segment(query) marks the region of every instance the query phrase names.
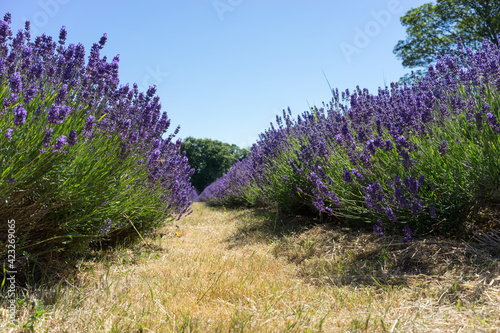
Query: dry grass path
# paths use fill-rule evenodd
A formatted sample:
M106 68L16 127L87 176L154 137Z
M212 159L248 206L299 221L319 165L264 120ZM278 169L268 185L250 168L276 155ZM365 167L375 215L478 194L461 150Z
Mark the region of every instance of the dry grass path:
M82 261L74 278L67 278L54 287L31 291L28 300L18 305L21 325L10 331L61 332L241 332L354 332L358 331L403 332L500 332L500 279L497 274L498 262L468 278L451 267L445 273L407 274L403 280L387 278L401 263L398 258L409 257L409 251L425 251L427 244L391 251L388 245L383 252L372 235L351 232L343 234L341 230L315 226L304 232L279 235L268 214L247 210L215 210L196 202L194 213L178 222L179 227L169 224L142 243L131 248L112 251L93 261ZM4 307L1 314L4 320L7 313Z

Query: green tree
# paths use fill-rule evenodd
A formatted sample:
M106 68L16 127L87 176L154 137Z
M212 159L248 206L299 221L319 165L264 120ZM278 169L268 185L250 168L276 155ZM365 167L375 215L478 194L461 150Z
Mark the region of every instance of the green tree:
M248 150L240 148L236 145L232 144L224 143L220 141L208 139L198 139L189 137L182 141L181 150L185 151L189 161L189 165L196 171L191 178L191 182L199 194L209 185L228 171L231 166L239 160L243 159L248 154Z
M436 3L427 3L419 7L410 9L400 20L402 24L406 29L407 36L405 40L399 40L393 51L402 62L403 66L411 68L418 67L426 67L436 61L436 53L445 54L456 45L456 39L460 36L465 46L476 49L485 38L498 45L498 36L500 32L500 0L437 0Z

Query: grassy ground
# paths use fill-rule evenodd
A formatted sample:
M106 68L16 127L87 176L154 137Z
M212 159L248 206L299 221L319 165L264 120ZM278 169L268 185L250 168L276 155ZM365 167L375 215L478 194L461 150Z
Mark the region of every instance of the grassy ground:
M255 210L220 210L208 208L197 202L193 214L174 225L169 224L134 247L98 253L80 261L74 271L68 272L50 285L27 291L17 305L19 325L7 331L64 332L289 332L339 332L374 331L387 332L500 331L500 266L497 257L478 245L435 239L417 240L409 244L401 244L397 238L384 237L294 218L278 219L271 213ZM7 321L6 302L0 303L0 320Z

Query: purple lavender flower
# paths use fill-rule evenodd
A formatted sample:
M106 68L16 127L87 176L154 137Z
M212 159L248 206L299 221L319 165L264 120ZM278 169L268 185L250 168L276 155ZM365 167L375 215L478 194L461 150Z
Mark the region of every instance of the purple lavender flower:
M383 150L386 151L391 151L393 149L393 145L391 140L387 139L389 140L386 140L384 147L383 145Z
M91 134L94 124L94 116L90 115L87 119L83 130L84 135L88 136Z
M403 239L403 243L411 242L412 241L414 236L415 236L415 233L411 231L410 227L408 226L404 226L403 229L404 236Z
M495 115L490 112L488 112L487 115L487 120L491 125L494 130L498 133L500 133L500 125L497 120Z
M60 30L59 39L59 43L60 45L64 45L66 41L67 35L67 31L65 26L62 26Z
M99 44L99 48L102 49L106 43L107 41L107 35L105 32L101 38L100 37Z
M441 156L444 156L447 152L448 145L446 140L443 140L438 148L439 152L440 152Z
M8 182L7 182L9 186L13 186L15 182L15 178L11 177L12 178L9 178Z
M22 105L18 105L13 109L14 117L14 124L17 126L19 126L25 122L26 118L27 112Z
M78 143L77 134L75 130L71 130L68 137L68 144L70 147L73 146Z
M150 159L148 165L151 166L156 165L156 163L157 163L161 153L159 149L154 149L149 156Z
M47 132L43 140L43 147L45 147L46 148L50 146L50 143L52 139L52 134L51 132Z
M417 199L416 198L412 205L412 214L413 216L417 216L419 213L423 211L424 206L422 201Z
M340 200L339 199L335 194L334 192L330 191L328 193L328 199L329 197L332 201L334 203L338 206L341 206Z
M51 105L53 106L49 109L47 118L47 122L53 124L60 124L63 122L70 111L70 107L63 105L65 106L57 105Z
M17 94L21 91L22 87L22 85L21 76L19 72L14 72L11 77L10 80L11 91L15 94Z
M429 207L429 213L431 218L434 219L436 218L436 212L435 207Z
M352 174L357 178L362 181L366 180L365 179L364 177L357 169L353 168L352 170Z
M368 209L370 210L374 210L376 206L374 201L370 194L367 194L364 199L365 204Z
M371 161L370 160L370 155L364 153L359 155L359 158L361 162L366 168L370 168L372 165Z
M7 139L10 139L12 135L13 129L9 128L10 129L7 129L5 136Z
M10 106L11 106L16 103L17 103L18 99L18 96L15 94L11 94L11 96L6 98L5 98L3 106L4 109L6 109Z
M4 19L3 20L9 24L13 23L11 21L11 14L12 13L8 12L4 15Z
M146 94L149 98L153 97L156 92L157 88L156 85L154 85L149 87Z
M103 236L109 232L111 225L111 221L112 223L111 219L108 218L106 221L106 223L101 231L101 235L103 235Z
M417 189L423 185L425 180L425 176L423 175L421 175L418 180L417 187Z
M120 133L123 139L124 138L125 138L129 131L131 126L131 119L127 119L121 123L120 126Z
M395 140L396 144L396 148L399 152L402 148L409 148L410 143L408 141L405 137L401 136L400 136Z
M31 22L29 21L25 21L25 34L28 40L30 39L30 34Z
M390 221L395 222L397 221L397 219L392 210L390 207L387 207L385 213L389 219Z
M67 95L67 88L68 88L67 84L64 84L59 88L58 93L58 94L55 101L58 104L62 103L65 99Z
M380 236L384 236L384 233L379 225L374 225L373 228L374 233L380 235Z
M66 140L66 136L65 135L61 135L58 139L57 137L55 144L51 147L53 148L53 152L61 152L62 148L67 144Z
M32 87L34 88L30 88L25 94L25 98L24 102L27 104L29 104L29 103L38 91L38 88L36 87Z
M340 134L336 134L334 138L335 138L335 139L339 145L342 145L343 139L343 138L342 134L338 133Z
M129 138L130 144L134 145L138 142L139 138L139 132L137 131L132 131L130 134Z
M478 112L475 115L477 129L480 131L482 131L483 120L482 113Z
M349 171L346 166L341 174L345 182L366 178L373 183L380 181L370 167L378 158L391 174L396 171L384 158L388 154L372 155L379 152L376 148L391 151L397 148L403 168L412 172L411 167L416 166L419 153L416 143L409 139L418 134L422 138L436 138L435 128L459 118L481 127L484 116L495 131L500 131L494 114L497 110L492 106L488 107L486 103L487 96L479 88L488 83L493 89L500 88L498 46L485 44L484 50L475 52L460 50L458 56L453 55L441 57L435 67L429 67L428 74L414 85L400 85L393 83L387 89L379 89L379 95L372 95L358 88L352 95L348 92L342 94L343 101L349 102L349 107L342 106L339 102L338 91L329 110L315 109L298 116L295 122L285 115L277 120L278 128L273 127L259 136L260 141L254 146L253 151L245 161L238 164L204 193L213 196L213 200L222 203L242 200L248 185L268 196L269 188L281 179L285 186L289 186L278 172L279 156L290 151L288 162L293 174L289 187L307 186L306 192L310 195L299 196L293 199L327 212L333 197L327 189L334 187L329 181L329 172L321 172L320 166L326 170L333 170L331 161L325 161L322 157L326 151L331 153L332 148L337 149L359 170ZM393 209L410 210L413 215L420 214L424 207L420 198L425 178L409 176L410 172L404 172L404 185L395 178L391 186L394 193L390 198L384 198L385 190L380 192L376 186L360 187L367 205L377 213L386 214L389 220L395 220ZM161 127L155 120L155 108L148 106L150 96L141 94L136 87L129 98L134 97L141 111L135 115L132 129L140 132L139 142L147 142L143 148L152 151L151 145L155 137L149 136L141 126L148 125L154 132ZM466 98L458 93L458 80L477 95ZM442 156L448 153L448 142L435 144ZM435 211L429 207L429 215L434 216ZM129 132L123 138L131 137ZM460 71L459 65L466 67ZM279 200L287 200L280 195ZM274 193L267 198L272 200ZM413 237L410 229L407 234ZM336 166L345 166L340 162ZM391 135L391 140L384 136ZM464 127L469 124L459 124Z
M487 118L488 122L490 122L492 124L496 124L496 117L490 112L487 113Z
M411 175L403 179L403 182L408 192L414 196L417 197L419 196L418 191L419 185L419 181L416 179Z
M315 200L312 200L312 203L315 208L319 211L321 212L325 211L325 204L322 198L320 197L316 197Z
M353 181L353 179L351 175L351 173L348 169L348 168L344 166L343 169L344 171L342 175L343 178L346 183L349 183Z
M385 235L383 231L382 232L383 223L381 219L377 219L377 223L373 226L374 232L376 234L381 235L379 236L383 236Z

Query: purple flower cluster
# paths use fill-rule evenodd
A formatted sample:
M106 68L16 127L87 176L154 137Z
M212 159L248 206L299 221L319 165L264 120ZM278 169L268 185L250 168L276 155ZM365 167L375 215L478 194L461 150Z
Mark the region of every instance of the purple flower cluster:
M103 236L107 234L110 230L111 226L111 221L112 223L111 219L108 218L106 221L106 223L102 229L101 230L101 235L103 235Z
M438 148L439 151L441 155L446 155L448 147L447 141L445 140L443 140Z
M307 206L314 211L323 212L332 216L362 216L367 212L390 222L398 222L398 216L408 216L415 219L424 215L434 220L440 212L440 206L434 203L439 199L433 191L435 172L424 173L417 166L421 158L427 154L422 147L435 152L432 158L448 158L451 152L450 143L464 138L443 137L446 127L458 123L480 133L500 134L499 110L490 106L487 101L489 92L500 91L500 48L496 45L485 41L481 50L474 52L463 47L459 39L457 48L449 55L439 56L436 64L429 67L427 75L412 85L392 83L374 95L358 87L353 92L333 90L333 100L319 108L314 107L294 119L288 109L263 133L246 158L232 167L229 172L211 185L199 197L210 204L263 203L284 207L291 211ZM381 224L377 224L375 232L381 233ZM410 240L411 231L405 237Z
M404 226L403 229L404 236L402 240L403 240L403 243L411 242L412 241L414 236L415 236L415 233L411 230L409 226Z
M14 123L16 126L20 126L22 124L26 121L26 118L27 112L22 105L18 105L13 108L14 119Z
M62 105L53 105L48 111L47 122L53 124L61 124L64 120L70 111L70 107L68 106Z
M0 21L0 76L5 84L6 93L0 108L5 126L5 138L10 139L14 132L36 127L39 133L30 133L31 136L39 138L36 151L42 153L65 153L83 144L91 145L95 138L119 139L120 148L117 152L121 164L126 164L128 160L148 159L142 167L147 171L147 177L140 179L137 186L151 189L151 193L161 196L166 212L182 215L189 211L193 188L189 182L193 171L180 151L180 141L173 140L180 128L167 135L171 122L166 113L162 111L159 97L155 95L156 87L150 87L146 93L140 92L137 85L119 85L119 54L110 61L100 53L107 40L106 34L92 46L87 61L83 44L66 44L67 34L66 27L62 27L57 42L45 34L31 39L28 22L25 30L20 30L14 35L10 29L10 14Z
M61 152L63 148L67 143L66 140L66 136L62 135L58 138L57 137L55 144L52 146L53 150L51 151L56 152Z
M381 219L379 219L381 218L377 219L377 223L373 226L374 233L380 235L380 236L384 236L385 235L382 229L383 227L383 223Z
M68 144L70 147L73 146L78 143L77 132L75 130L71 130L68 137Z

